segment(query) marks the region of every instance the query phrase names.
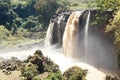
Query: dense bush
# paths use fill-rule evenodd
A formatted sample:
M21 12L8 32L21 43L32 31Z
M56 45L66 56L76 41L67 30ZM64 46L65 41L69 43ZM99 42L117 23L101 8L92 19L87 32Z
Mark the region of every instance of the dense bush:
M13 29L12 28L12 26L11 26L13 22L13 21L17 16L17 14L11 9L9 4L4 2L1 2L0 5L0 25L3 25L9 30Z
M45 80L65 80L60 71L55 72L53 73L54 72L50 72L48 76Z
M9 38L11 34L10 31L7 30L5 26L0 25L0 40L8 40L8 38Z
M87 73L87 70L83 70L80 68L76 66L74 66L70 68L65 72L63 73L65 74L63 74L65 78L65 80L86 80L85 77Z
M26 18L32 15L36 16L36 11L34 7L35 4L37 0L25 0L27 1L23 1L27 4L23 4L21 0L20 2L22 3L17 3L19 4L15 5L16 4L12 5L14 11L18 14L20 18Z
M34 76L36 76L38 74L37 67L31 63L27 63L24 67L21 68L21 76L25 78L25 80L32 80Z
M44 24L44 25L48 24L50 19L53 15L53 13L54 15L56 11L60 8L62 8L59 10L63 10L67 9L68 4L69 5L67 0L66 1L60 0L39 0L35 5L35 7L37 11L39 16L38 17L39 22Z
M50 18L55 14L55 12L60 10L64 10L68 8L67 6L69 5L68 1L60 0L18 0L14 1L10 0L0 0L0 25L4 25L8 30L12 32L12 35L17 35L15 34L19 35L17 31L21 31L17 29L22 28L28 30L26 31L33 32L37 32L41 30L46 29L49 23Z
M20 26L21 28L23 24L24 26L23 25L23 29L24 27L28 29L29 28L30 28L29 32L30 31L32 27L33 32L35 29L33 28L38 26L36 26L38 23L37 19L35 16L36 20L31 19L31 21L29 21L30 19L29 15L30 16L34 16L32 17L33 19L35 15L36 17L36 11L34 7L34 3L35 4L37 0L32 1L34 0L20 1L16 0L14 3L12 0L0 0L0 25L4 25L10 32L11 30L13 34L17 34L15 33ZM27 21L24 20L26 17ZM31 25L28 25L29 24Z
M95 24L98 24L96 25L101 24L99 25L104 24L107 22L107 25L109 20L110 19L114 18L111 16L111 18L109 18L109 14L110 16L109 12L108 14L103 14L104 12L109 11L112 13L113 16L120 8L120 0L96 0L96 6L98 11L99 9L99 14L96 15L96 19ZM104 22L103 23L103 21L104 21Z
M44 23L48 23L50 19L51 16L52 18L52 16L55 12L59 6L57 2L57 0L46 0L42 1L44 0L38 0L40 1L36 3L35 8L36 8L39 15L39 22Z
M120 0L96 0L97 6L97 8L101 10L102 11L111 10L116 11L120 9Z

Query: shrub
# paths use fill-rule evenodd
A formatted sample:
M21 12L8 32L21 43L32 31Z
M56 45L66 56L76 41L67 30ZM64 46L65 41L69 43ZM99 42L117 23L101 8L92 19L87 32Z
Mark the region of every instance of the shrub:
M0 28L0 40L8 40L8 38L9 38L11 34L10 31L7 30L5 26L1 25Z
M70 68L65 72L64 72L63 76L65 77L65 80L86 80L85 77L87 73L87 70L83 70L80 68L76 66L74 66Z
M31 63L27 63L24 67L21 68L21 76L25 78L25 80L32 80L34 76L36 76L38 74L37 67L35 65Z
M30 29L36 26L36 22L31 20L26 21L23 25L23 28Z
M52 72L50 72L47 78L47 79L44 80L65 80L62 75L60 71L58 71L54 73Z

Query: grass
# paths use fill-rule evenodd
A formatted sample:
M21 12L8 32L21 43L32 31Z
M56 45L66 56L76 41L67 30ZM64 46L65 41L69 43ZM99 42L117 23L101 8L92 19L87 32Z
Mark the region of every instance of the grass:
M15 37L15 36L12 36L8 40L0 40L0 50L3 50L4 51L4 50L16 50L16 49L19 49L20 47L28 46L31 45L31 46L35 44L38 44L44 41L45 35L47 33L45 31L43 32L34 33L32 34L32 37L31 37L31 34L28 35L28 37ZM31 38L34 37L34 39L31 39ZM31 37L31 38L30 37Z
M33 40L26 38L22 38L24 39L21 39L14 41L15 40L11 41L0 41L0 47L3 48L7 49L11 48L9 49L14 48L12 49L17 48L19 48L17 47L27 45L39 43L43 41L45 39L39 39Z

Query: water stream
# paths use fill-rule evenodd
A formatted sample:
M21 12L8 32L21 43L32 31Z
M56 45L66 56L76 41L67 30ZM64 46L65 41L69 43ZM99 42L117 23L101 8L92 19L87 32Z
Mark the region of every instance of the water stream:
M88 49L88 45L89 47L88 42L88 33L89 27L90 15L90 10L87 16L85 28L85 33L84 40L85 52L85 57L87 57ZM86 59L85 58L85 60L86 60Z

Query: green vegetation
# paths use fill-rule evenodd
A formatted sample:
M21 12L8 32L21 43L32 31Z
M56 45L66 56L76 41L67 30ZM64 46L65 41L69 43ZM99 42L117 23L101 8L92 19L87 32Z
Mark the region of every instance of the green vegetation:
M25 80L32 80L34 76L38 74L38 72L36 66L31 63L27 63L21 70L21 76L25 78Z
M14 44L21 44L21 42L28 42L28 41L32 43L31 39L35 41L34 42L39 40L39 41L43 40L44 37L38 35L45 35L45 30L47 29L49 22L50 18L57 12L68 9L68 1L60 0L28 0L0 0L0 34L1 32L0 39L0 46L4 48L8 46L9 46L9 44L13 45ZM39 33L42 32L44 32L43 33Z
M113 18L111 18L108 25L106 26L105 31L106 32L108 33L110 37L113 41L113 42L115 45L117 50L118 56L118 62L119 62L120 62L120 61L119 60L120 60L120 0L97 0L97 5L98 9L102 12L101 13L104 11L108 11L108 10L112 11ZM99 21L105 21L104 20L106 18L103 18L103 20L101 20L102 17L98 16L99 17ZM120 67L120 63L119 63L119 64Z
M104 26L109 23L108 20L113 17L112 15L115 15L118 10L120 9L120 1L119 0L96 0L96 7L99 12L100 13L96 14L96 20L92 23L96 25L104 25ZM107 14L104 14L106 11L110 11L110 13ZM111 17L110 16L111 16ZM104 22L103 22L104 21Z
M119 61L120 59L120 10L118 10L114 16L115 17L111 20L109 25L107 25L106 30L106 32L108 32L113 40L117 50L118 56ZM120 62L118 61L119 62L119 66L120 66Z
M86 80L85 77L87 73L87 70L83 70L80 68L76 66L74 66L70 68L63 74L65 78L65 80Z
M44 26L48 26L48 24L50 20L50 19L53 15L54 14L57 12L68 9L69 5L68 1L67 0L63 1L65 0L46 0L42 1L44 0L39 0L35 5L36 11L37 9L38 16L38 20L39 22L44 24Z
M118 11L120 8L120 1L118 0L98 0L96 1L97 3L97 8L101 10L102 11L110 10L114 11Z
M21 79L24 80L86 80L85 77L87 73L87 70L83 70L80 68L76 66L73 67L69 69L62 75L60 69L59 71L59 66L57 65L51 60L44 56L43 55L41 51L39 50L37 50L34 54L33 56L29 56L24 62L21 63L24 64L20 66L21 75Z
M35 33L33 32L37 32L42 29L39 25L38 20L37 22L36 11L34 7L34 5L36 0L32 1L33 0L0 0L0 35L1 33L0 38L0 47L3 48L7 48L10 44L10 47L16 44L21 44L21 42L26 42L28 41L32 43L33 44L31 41L31 38L28 36Z
M1 25L0 27L0 31L1 37L0 35L0 40L7 40L8 38L8 36L9 38L11 34L10 31L7 30L5 26Z
M48 76L45 80L65 80L60 71L56 71L58 72L50 72Z

